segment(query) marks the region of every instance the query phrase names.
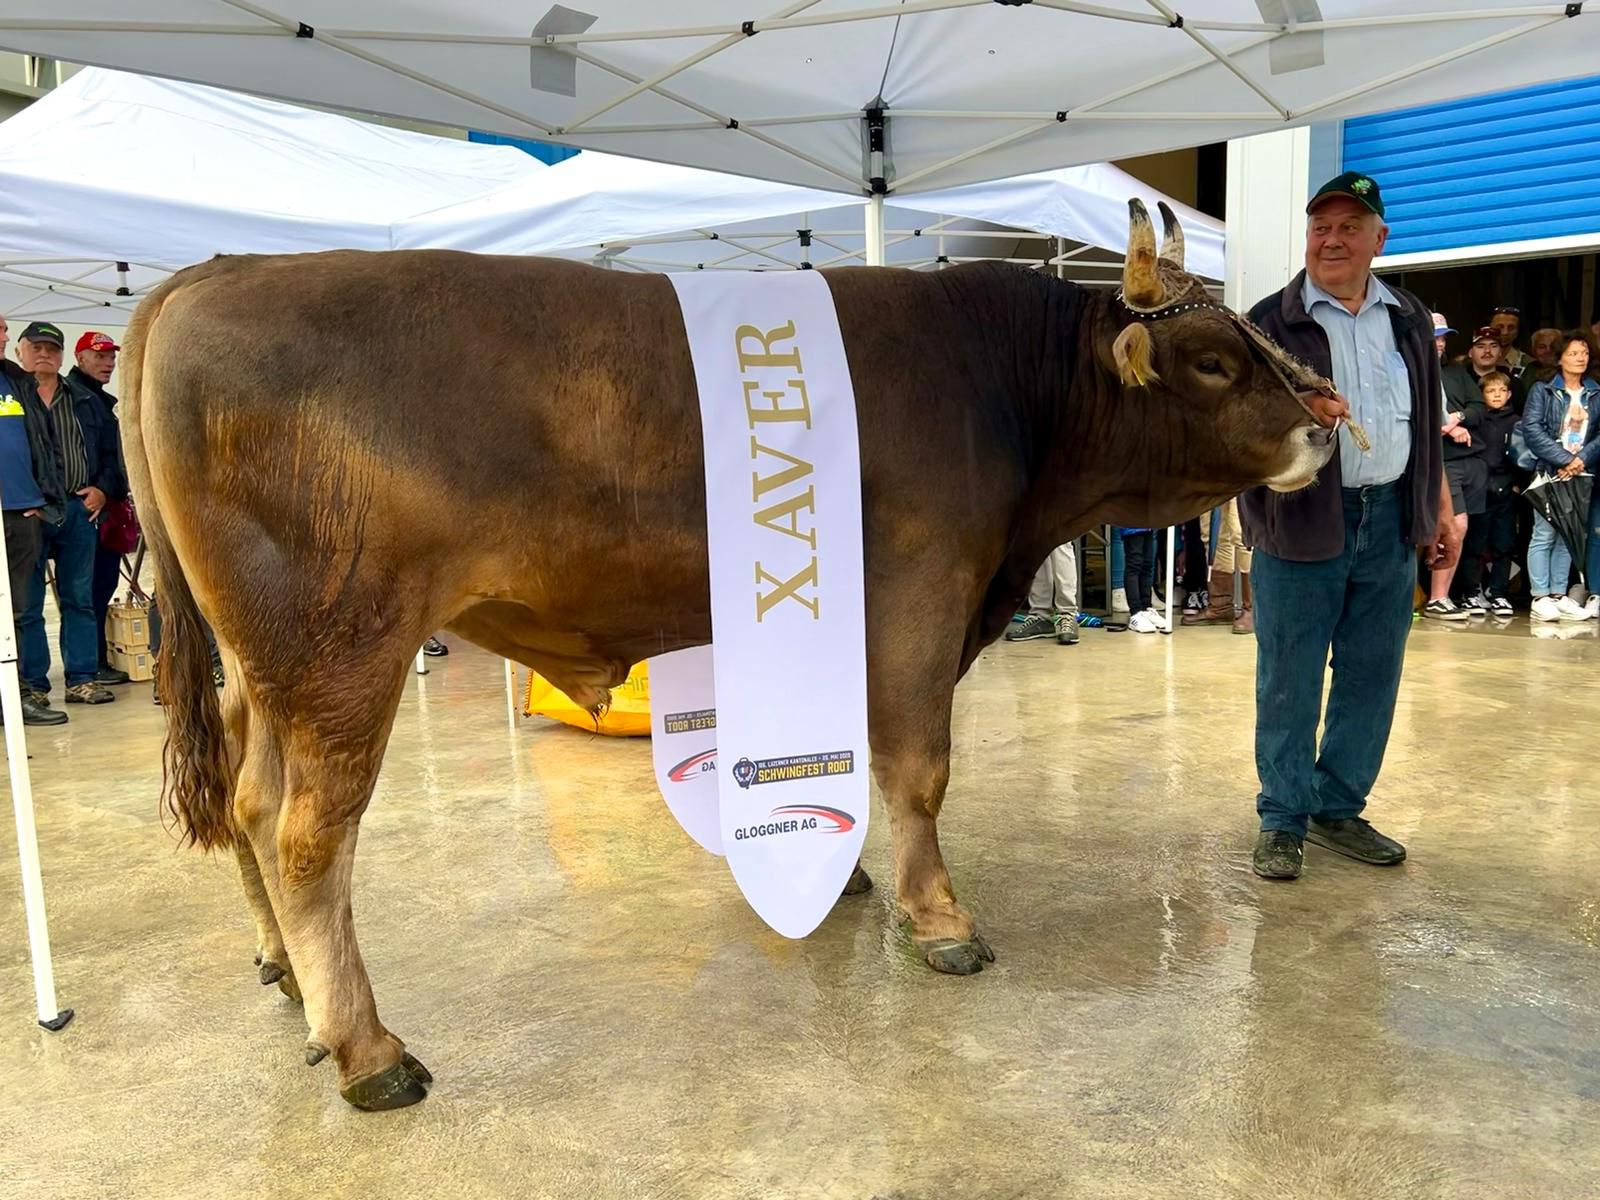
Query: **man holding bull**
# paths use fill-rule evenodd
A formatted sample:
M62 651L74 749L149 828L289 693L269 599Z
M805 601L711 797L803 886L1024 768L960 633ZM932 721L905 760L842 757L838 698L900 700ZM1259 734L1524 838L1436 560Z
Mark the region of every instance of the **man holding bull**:
M1246 539L1253 546L1258 648L1256 747L1260 828L1251 865L1265 879L1295 879L1301 874L1305 839L1372 866L1404 861L1405 847L1375 830L1362 816L1389 737L1412 611L1416 549L1423 548L1436 568L1454 564L1461 545L1442 468L1440 367L1433 343L1433 315L1413 294L1385 285L1369 270L1388 234L1378 183L1361 173L1347 172L1324 184L1308 205L1306 268L1288 287L1260 302L1249 315L1263 330L1335 384L1372 443L1364 453L1342 429L1337 452L1309 491L1288 495L1257 488L1239 501ZM1333 668L1321 747L1315 741L1330 647Z

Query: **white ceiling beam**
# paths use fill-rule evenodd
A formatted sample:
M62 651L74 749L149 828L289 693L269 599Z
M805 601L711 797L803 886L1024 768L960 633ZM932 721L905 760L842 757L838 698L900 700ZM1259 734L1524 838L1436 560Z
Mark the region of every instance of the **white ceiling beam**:
M653 91L661 84L721 52L754 36L754 32L748 33L741 27L692 55L679 61L650 77L642 79L618 96L562 127L561 133L574 132L607 112L648 91ZM793 16L815 6L821 0L796 0L776 14L777 19Z
M1241 67L1226 53L1186 22L1163 0L1145 0L1149 5L1168 20L1169 25L1178 28L1220 64L1253 91L1283 119L1288 120L1289 110L1258 81Z
M1437 67L1547 27L1567 19L1564 10L1561 15L1533 21L1504 32L1490 36L1468 45L1424 60L1411 66L1325 99L1314 105L1292 112L1292 119L1298 119L1331 108L1355 98L1405 80Z
M781 141L755 128L748 128L730 116L719 113L675 92L656 86L654 93L718 122L784 153L788 154L850 184L854 190L867 190L871 185L858 174L840 169ZM573 50L573 54L582 61L632 83L642 82L640 77L625 69L581 50Z
M495 113L546 136L553 132L551 126L531 116L371 52L333 34L318 33L310 40L340 53L393 73L423 86ZM248 0L217 0L231 7L277 25L292 34L297 34L302 22L285 17Z

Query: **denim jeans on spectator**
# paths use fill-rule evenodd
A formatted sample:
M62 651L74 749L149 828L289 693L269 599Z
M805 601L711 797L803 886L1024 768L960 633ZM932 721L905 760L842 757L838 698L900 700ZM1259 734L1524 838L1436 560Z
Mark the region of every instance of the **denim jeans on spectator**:
M1123 533L1121 537L1124 553L1124 571L1123 584L1127 597L1130 614L1141 612L1152 607L1152 596L1156 565L1156 540L1153 531Z
M65 519L59 527L44 525L41 550L18 621L21 644L21 679L31 689L48 693L51 660L43 616L47 560L55 560L57 588L61 610L60 648L68 687L93 681L97 668L97 647L91 594L94 552L98 544L97 531L80 499L73 497L67 501Z
M1531 593L1533 598L1565 594L1568 589L1571 566L1571 554L1565 542L1546 519L1535 510L1533 535L1529 545L1528 560Z
M1592 499L1588 515L1588 537L1585 561L1586 585L1591 593L1600 590L1600 552L1600 495L1596 495Z
M1404 542L1398 485L1344 490L1345 548L1341 556L1321 562L1291 562L1256 550L1253 561L1257 663L1256 759L1261 788L1257 803L1262 830L1282 830L1304 837L1310 816L1330 822L1358 816L1379 773L1391 728L1411 618L1416 555ZM1315 738L1330 647L1334 668L1320 750Z

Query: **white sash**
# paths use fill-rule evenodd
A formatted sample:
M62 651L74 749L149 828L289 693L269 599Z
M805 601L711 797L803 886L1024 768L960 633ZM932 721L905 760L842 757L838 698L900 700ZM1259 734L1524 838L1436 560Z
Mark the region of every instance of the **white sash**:
M801 273L683 273L670 276L683 310L698 387L704 441L715 691L679 691L673 713L715 710L716 784L722 850L746 899L769 926L788 937L804 937L828 914L853 870L866 835L869 800L860 462L854 396L831 293L821 275ZM703 807L687 821L659 764L678 751L657 746L658 775L673 811L702 846ZM651 662L653 721L668 708L658 700L658 663L666 662L669 690L691 673L676 655Z

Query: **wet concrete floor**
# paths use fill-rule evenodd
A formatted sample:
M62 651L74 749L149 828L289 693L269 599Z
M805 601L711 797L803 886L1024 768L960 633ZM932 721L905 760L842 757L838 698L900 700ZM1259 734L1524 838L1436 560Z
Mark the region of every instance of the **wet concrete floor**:
M1600 811L1593 710L1600 639L1534 637L1520 619L1506 630L1417 628L1387 768L1369 814L1412 852L1405 866L1382 872L1310 848L1302 881L1272 885L1251 876L1253 641L1208 628L1165 638L1089 631L1076 649L1039 643L991 648L958 694L955 768L941 833L954 880L1000 958L979 977L939 977L923 968L890 915L886 823L876 807L864 859L880 889L845 901L806 941L785 942L748 912L724 867L689 843L653 790L647 743L609 741L536 719L508 730L499 662L463 646L410 688L362 839L354 901L382 1016L438 1076L429 1100L400 1114L360 1115L338 1099L331 1066L303 1066L300 1010L254 978L252 926L229 862L176 850L156 817L161 719L141 685L30 740L60 994L78 1020L54 1036L34 1027L14 846L6 833L0 871L0 1197L534 1197L636 1200L1221 1197L1584 1198L1600 1196Z

